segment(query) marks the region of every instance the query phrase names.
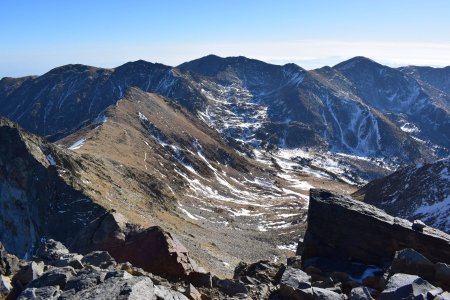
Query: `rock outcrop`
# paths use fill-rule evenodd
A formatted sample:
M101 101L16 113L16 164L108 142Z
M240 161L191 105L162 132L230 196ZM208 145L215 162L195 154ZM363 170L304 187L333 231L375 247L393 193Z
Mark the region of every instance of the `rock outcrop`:
M392 217L381 210L359 201L326 190L312 189L310 193L310 201L308 215L308 228L305 235L302 256L303 265L310 259L317 257L325 257L333 259L350 259L370 265L382 266L392 261L396 252L405 248L411 248L421 253L433 262L450 263L450 236L433 228L425 227L422 231L414 230L411 222L401 219Z
M84 257L76 253L72 253L60 243L53 240L44 242L39 253L40 257L35 257L36 261L28 262L17 259L20 270L15 273L2 273L0 299L63 299L67 300L84 299L168 299L187 300L189 295L197 295L197 300L201 296L196 289L183 282L168 283L168 281L127 264L118 264L112 260L110 256L98 253L90 253ZM69 256L74 257L79 256L85 264L77 268L72 267L64 259ZM11 256L2 247L2 257ZM38 259L45 259L45 265L42 261Z
M57 162L64 174L71 174L67 170L78 165L79 161L69 156L53 145L36 136L29 134L13 123L0 117L0 240L10 252L22 258L31 256L37 244L41 238L53 238L68 243L91 221L105 212L103 208L95 203L85 194L76 188L78 179L68 176L67 182L57 170Z
M77 238L73 247L83 253L97 250L108 251L117 262L129 262L135 266L152 273L167 276L172 276L176 278L186 278L190 273L195 272L205 273L189 256L187 249L170 233L157 226L151 227L144 229L129 223L119 212L110 212L91 223Z

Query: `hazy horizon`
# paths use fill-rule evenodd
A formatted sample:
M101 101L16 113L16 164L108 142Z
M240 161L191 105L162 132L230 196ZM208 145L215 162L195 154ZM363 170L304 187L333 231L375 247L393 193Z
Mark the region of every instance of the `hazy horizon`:
M361 55L354 56L346 58L335 57L331 57L319 59L291 60L265 60L257 59L253 57L249 57L244 55L236 55L252 59L258 60L270 64L279 65L283 65L291 63L295 64L307 70L312 70L317 69L328 66L332 67L335 65ZM173 67L176 67L182 63L201 58L210 55L215 55L223 58L232 57L237 57L235 56L222 56L211 53L206 55L188 60L182 61L180 63L172 64L166 64L156 60L152 61L143 59L139 59L127 61L125 61L116 65L99 65L87 64L79 62L63 64L52 67L39 73L22 74L17 76L6 75L4 76L0 76L0 79L8 77L15 78L30 76L40 76L56 68L67 65L74 65L78 64L93 67L108 69L112 69L120 66L127 63L142 60L146 61L150 63L158 63ZM405 66L414 66L411 64L398 64L380 61L375 60L369 57L365 57L372 60L378 63L394 68ZM442 68L447 67L447 65L443 66L437 65L427 65L413 65L416 66L428 66L436 68Z
M335 64L355 56L364 56L393 67L408 65L423 65L442 67L450 65L450 21L446 14L450 9L450 1L441 0L423 1L416 0L380 1L375 2L352 0L332 1L328 0L308 1L289 0L277 3L265 0L213 2L203 1L187 2L172 0L163 3L138 0L128 2L94 1L61 2L53 0L31 3L17 1L1 4L0 23L6 30L0 37L0 78L42 74L58 66L77 63L99 67L112 68L127 62L140 59L175 66L183 62L213 54L223 57L232 56L244 56L275 64L296 63L307 70Z

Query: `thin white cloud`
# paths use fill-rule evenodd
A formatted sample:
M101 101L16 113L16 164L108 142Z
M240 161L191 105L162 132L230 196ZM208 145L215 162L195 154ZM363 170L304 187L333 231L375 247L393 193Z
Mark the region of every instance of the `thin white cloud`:
M137 46L126 43L119 45L97 44L81 49L75 45L66 45L55 46L51 49L34 49L30 47L34 51L25 51L9 53L4 49L0 51L0 68L5 74L0 74L0 76L14 76L30 74L39 74L59 65L74 63L80 63L103 67L114 67L126 62L140 59L172 65L177 65L183 62L201 57L208 54L215 54L221 56L236 56L240 55L278 64L293 62L308 69L335 64L346 59L356 56L365 56L379 62L393 66L410 65L450 66L450 42L434 43L400 42L367 41L301 40L299 41L267 41L263 42L253 41L244 42L172 43L141 44Z

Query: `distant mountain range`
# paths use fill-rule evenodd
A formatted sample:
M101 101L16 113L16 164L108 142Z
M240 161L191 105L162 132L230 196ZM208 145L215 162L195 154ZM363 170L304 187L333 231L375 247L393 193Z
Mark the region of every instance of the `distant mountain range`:
M242 151L249 146L265 149L310 147L327 151L382 158L397 162L417 162L445 156L450 152L450 97L448 89L449 68L436 69L419 67L390 68L363 57L356 57L335 66L308 71L294 64L278 66L242 57L223 58L211 55L173 67L141 61L127 63L114 69L103 69L80 65L69 65L57 68L39 77L3 78L0 82L0 114L18 123L26 129L54 141L70 134L82 127L100 120L104 110L123 96L129 87L137 87L144 91L157 93L175 101L218 131L236 146L241 145Z
M142 61L130 62L112 70L80 65L65 65L43 75L0 79L0 239L8 249L22 257L32 254L40 239L55 238L77 251L77 237L85 226L108 212L117 211L132 223L144 226L158 225L178 236L202 265L221 274L230 274L232 265L241 260L279 259L296 248L295 240L305 232L309 189L319 187L354 195L395 215L411 219L420 218L428 224L448 231L448 156L450 149L450 95L448 89L449 68L438 69L422 67L389 68L364 57L356 57L335 66L308 71L294 64L279 66L243 57L221 57L211 55L174 67Z

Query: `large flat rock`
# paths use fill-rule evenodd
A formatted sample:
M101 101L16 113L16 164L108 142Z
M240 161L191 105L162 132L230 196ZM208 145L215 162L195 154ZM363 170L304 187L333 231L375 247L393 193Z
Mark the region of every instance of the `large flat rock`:
M319 189L311 189L308 217L308 226L304 240L302 259L303 264L307 259L314 257L326 257L340 259L348 259L357 260L367 264L383 265L392 261L396 251L407 248L411 248L421 253L433 262L439 262L450 263L450 235L430 227L425 227L422 231L412 230L412 223L403 219L395 218L375 207L354 199L328 191Z

